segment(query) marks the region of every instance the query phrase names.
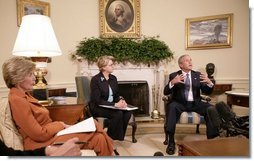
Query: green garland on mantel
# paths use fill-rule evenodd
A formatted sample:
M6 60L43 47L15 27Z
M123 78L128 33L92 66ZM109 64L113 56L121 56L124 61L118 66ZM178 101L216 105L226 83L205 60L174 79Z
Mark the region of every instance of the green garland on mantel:
M76 52L71 54L72 60L80 60L84 59L88 61L89 64L96 62L99 57L105 55L109 55L114 56L117 62L125 64L127 62L137 65L145 64L146 65L155 65L164 60L167 61L171 60L173 57L173 53L166 44L162 41L158 40L158 37L144 37L141 39L116 38L105 39L91 37L93 38L85 38L81 41L77 47Z

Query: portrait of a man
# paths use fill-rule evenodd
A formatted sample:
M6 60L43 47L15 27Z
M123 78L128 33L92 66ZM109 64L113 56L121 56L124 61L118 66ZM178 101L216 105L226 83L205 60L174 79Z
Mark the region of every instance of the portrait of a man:
M129 1L122 1L118 0L120 1L112 1L112 3L108 3L108 4L105 11L106 19L106 21L110 28L116 32L124 32L128 30L131 26L133 22L134 17L134 13L133 8Z

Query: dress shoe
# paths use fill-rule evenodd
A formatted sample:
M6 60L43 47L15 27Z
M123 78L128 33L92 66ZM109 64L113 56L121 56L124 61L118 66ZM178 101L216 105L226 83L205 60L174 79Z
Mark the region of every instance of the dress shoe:
M164 156L164 154L162 152L158 151L156 152L155 152L153 156Z
M169 143L167 147L166 152L167 154L172 155L175 153L175 144L173 143Z

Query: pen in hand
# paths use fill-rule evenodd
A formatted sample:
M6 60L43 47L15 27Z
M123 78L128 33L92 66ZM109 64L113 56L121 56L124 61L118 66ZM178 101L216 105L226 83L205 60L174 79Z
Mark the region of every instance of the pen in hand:
M51 145L57 146L58 145L62 145L66 142L56 142ZM79 142L75 142L75 144L87 144L89 142L77 141Z

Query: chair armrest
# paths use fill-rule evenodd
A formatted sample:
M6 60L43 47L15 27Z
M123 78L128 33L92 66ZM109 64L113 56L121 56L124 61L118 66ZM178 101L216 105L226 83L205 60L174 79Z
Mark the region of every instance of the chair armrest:
M169 102L172 98L172 96L170 95L164 95L162 98L163 101L165 102ZM210 102L211 101L211 97L206 95L201 95L201 99L205 101Z
M171 95L164 95L162 98L162 99L164 102L168 102L171 101L172 97Z
M201 95L201 99L205 101L210 102L211 101L211 97L206 95Z

